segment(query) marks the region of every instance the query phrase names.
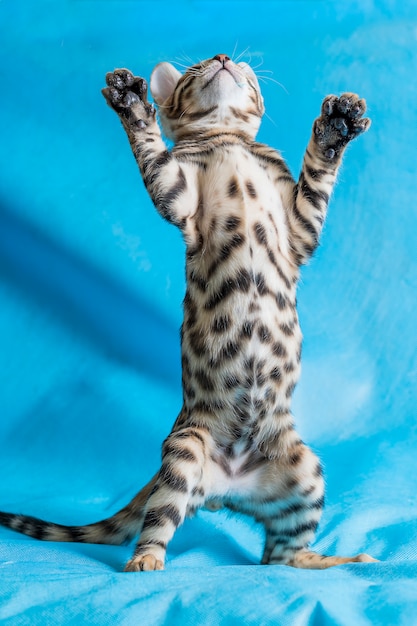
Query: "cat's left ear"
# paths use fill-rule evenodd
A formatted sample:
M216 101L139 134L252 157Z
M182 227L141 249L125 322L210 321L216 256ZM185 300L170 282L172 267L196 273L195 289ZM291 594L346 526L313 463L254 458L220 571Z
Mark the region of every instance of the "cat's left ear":
M245 73L249 79L253 82L258 89L259 89L259 83L256 75L252 68L251 69L250 65L244 62L239 62L237 65L242 68Z
M158 105L162 104L171 96L174 91L179 79L181 78L181 74L171 63L163 62L157 65L152 72L150 82L150 90L153 98Z

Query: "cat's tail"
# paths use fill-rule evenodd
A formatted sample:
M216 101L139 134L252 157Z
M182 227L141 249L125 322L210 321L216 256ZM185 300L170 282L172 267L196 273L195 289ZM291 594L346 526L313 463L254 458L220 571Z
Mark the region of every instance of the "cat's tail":
M67 526L46 521L30 516L10 513L0 512L0 524L13 530L37 539L46 541L91 543L120 545L129 541L140 534L145 513L145 506L148 498L156 482L158 475L156 475L131 501L128 505L111 517L95 523L82 526Z

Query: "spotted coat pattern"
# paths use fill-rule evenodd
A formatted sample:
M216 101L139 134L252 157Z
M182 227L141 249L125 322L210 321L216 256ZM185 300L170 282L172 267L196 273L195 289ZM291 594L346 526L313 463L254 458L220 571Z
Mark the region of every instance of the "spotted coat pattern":
M108 74L104 96L124 126L145 185L160 215L180 229L186 244L186 289L182 330L183 407L162 449L162 464L158 473L125 508L107 520L81 527L66 527L25 516L0 512L0 523L21 532L46 540L120 543L140 535L133 557L126 566L127 571L163 569L168 542L185 517L203 506L213 510L223 507L252 516L265 527L266 537L262 564L278 563L310 568L323 568L346 562L374 560L363 553L355 557L320 556L309 549L321 516L324 500L324 487L320 460L298 437L291 412L291 399L300 374L301 335L296 308L296 289L300 268L316 249L341 157L348 142L368 128L364 100L351 93L326 97L313 129L298 181L294 180L279 152L254 140L265 108L255 74L246 63L235 64L225 55L217 55L181 74L168 63L159 64L152 74L150 86L165 134L175 142L170 152L163 141L153 105L148 103L146 82L123 69Z

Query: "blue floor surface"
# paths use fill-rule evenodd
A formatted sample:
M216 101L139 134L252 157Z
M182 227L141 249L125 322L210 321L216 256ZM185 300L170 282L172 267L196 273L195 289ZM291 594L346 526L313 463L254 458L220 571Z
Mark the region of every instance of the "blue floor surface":
M182 66L222 52L248 60L260 75L267 112L258 138L281 150L294 174L298 173L314 119L326 94L353 90L367 99L372 128L348 149L331 204L320 250L302 274L298 307L304 336L303 376L296 392L294 410L300 433L325 462L327 504L314 548L322 552L348 554L367 551L381 563L349 565L321 572L260 565L262 532L250 519L203 511L183 525L169 546L166 572L127 575L121 571L133 547L42 543L0 528L0 621L2 625L88 624L316 626L417 625L417 361L416 357L417 263L417 3L406 0L323 1L315 0L202 1L4 0L0 4L1 95L0 188L0 509L23 512L65 523L90 523L123 507L157 469L161 442L169 431L181 404L178 332L184 288L184 249L178 232L158 217L145 191L120 124L101 96L105 73L123 65L148 78L154 64L165 59Z

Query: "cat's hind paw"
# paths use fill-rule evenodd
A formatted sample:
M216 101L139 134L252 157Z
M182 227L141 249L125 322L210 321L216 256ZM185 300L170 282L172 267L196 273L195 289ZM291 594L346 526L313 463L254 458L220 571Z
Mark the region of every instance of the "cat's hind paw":
M339 156L344 147L352 140L367 130L371 124L371 120L363 116L366 110L366 101L353 93L344 93L339 97L332 95L327 96L322 103L321 112L321 116L314 121L313 132L316 141L322 152L326 158L331 160Z
M128 572L151 571L162 570L164 569L164 564L161 560L157 559L154 555L149 553L132 558L126 565L124 571Z

